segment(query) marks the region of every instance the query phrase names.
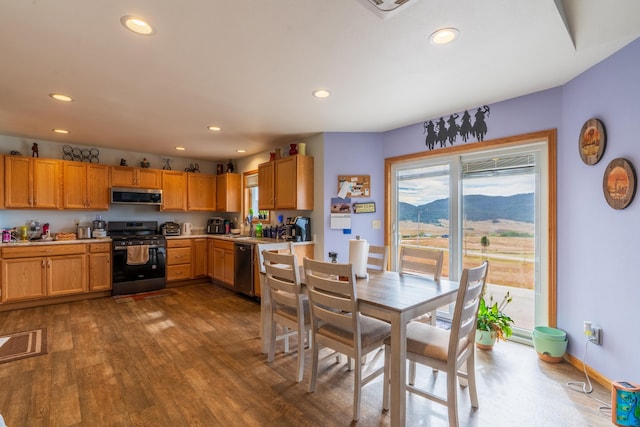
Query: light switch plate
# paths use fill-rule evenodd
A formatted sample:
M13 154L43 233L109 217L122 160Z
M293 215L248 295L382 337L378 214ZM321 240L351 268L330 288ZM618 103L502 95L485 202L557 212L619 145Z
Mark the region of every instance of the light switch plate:
M372 223L372 228L375 229L380 229L381 227L381 221L379 220L373 220Z

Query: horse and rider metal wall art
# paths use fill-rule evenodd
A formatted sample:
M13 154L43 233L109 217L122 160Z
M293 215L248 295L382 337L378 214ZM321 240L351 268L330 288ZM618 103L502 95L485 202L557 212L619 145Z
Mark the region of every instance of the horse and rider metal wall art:
M490 110L489 106L485 105L478 108L474 116L475 120L473 124L471 122L471 114L466 110L463 114L459 125L456 121L460 117L458 113L451 114L447 120L443 117L437 120L428 120L423 123L424 133L426 133L425 145L432 151L438 144L441 148L445 147L447 142L452 146L459 135L465 143L471 135L479 142L483 141L488 129L487 127L486 118L490 116Z

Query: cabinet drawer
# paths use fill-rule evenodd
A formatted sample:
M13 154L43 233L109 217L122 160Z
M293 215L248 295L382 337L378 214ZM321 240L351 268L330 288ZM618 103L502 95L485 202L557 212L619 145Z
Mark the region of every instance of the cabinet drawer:
M167 265L190 264L191 262L191 247L185 248L171 248L167 250Z
M166 273L167 277L167 281L179 280L183 280L190 279L191 275L191 268L190 264L181 264L179 265L171 265L167 266L167 271Z
M167 239L166 244L167 248L180 248L191 247L191 239Z
M111 250L111 243L91 243L93 244L89 244L89 252L94 253L110 252Z
M2 258L8 259L13 258L37 257L40 256L53 256L75 254L84 254L86 251L86 244L62 244L64 245L27 246L2 248Z
M234 249L234 243L233 241L229 241L217 239L215 240L214 241L214 247L226 250L233 251Z

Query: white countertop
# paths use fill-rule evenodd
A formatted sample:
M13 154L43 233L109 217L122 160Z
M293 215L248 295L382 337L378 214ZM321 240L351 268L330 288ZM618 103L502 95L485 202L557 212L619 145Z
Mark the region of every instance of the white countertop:
M283 240L270 238L259 238L247 236L234 235L228 234L193 234L191 235L169 236L165 236L167 240L179 239L206 238L210 238L223 240L234 241L258 244L263 243L276 243L283 242ZM295 245L305 245L316 244L312 241L305 241L303 242L291 242Z
M0 248L7 247L35 246L42 245L49 245L72 244L79 244L102 243L111 243L111 238L93 238L89 239L59 240L61 241L50 239L52 240L46 240L20 241L5 243L0 243Z

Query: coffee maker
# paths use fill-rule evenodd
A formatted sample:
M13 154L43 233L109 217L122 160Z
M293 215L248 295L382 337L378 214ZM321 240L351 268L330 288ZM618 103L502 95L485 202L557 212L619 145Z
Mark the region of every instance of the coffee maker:
M302 241L312 241L311 233L310 218L298 216L293 218L288 218L286 226L286 235L287 240L299 242Z

